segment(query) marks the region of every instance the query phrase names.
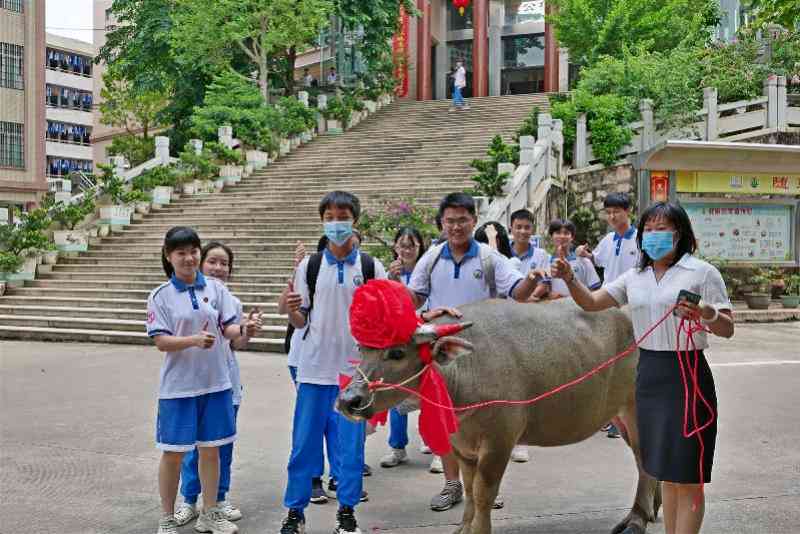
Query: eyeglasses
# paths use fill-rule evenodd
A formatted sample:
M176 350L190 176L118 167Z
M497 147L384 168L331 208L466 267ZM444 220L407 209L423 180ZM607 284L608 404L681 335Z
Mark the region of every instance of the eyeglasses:
M447 227L463 227L467 225L472 222L472 219L464 217L457 219L443 219L443 225Z
M395 245L395 247L400 250L416 250L420 246L416 243L406 244L399 243Z

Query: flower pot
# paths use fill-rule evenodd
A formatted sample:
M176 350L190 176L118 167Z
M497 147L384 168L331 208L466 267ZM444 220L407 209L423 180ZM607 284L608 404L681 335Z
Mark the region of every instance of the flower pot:
M140 201L135 203L135 211L140 214L145 215L149 213L152 204L148 201Z
M254 169L258 170L266 166L268 158L268 153L258 150L250 150L246 152L246 161L253 164Z
M35 279L37 264L37 257L32 256L25 258L25 259L21 270L15 273L6 273L5 276L6 281L30 281Z
M326 126L328 133L335 134L339 134L343 131L341 122L337 120L332 119L328 119Z
M800 295L784 295L780 297L782 304L783 308L792 309L800 307Z
M110 234L110 225L106 224L101 224L98 228L98 236L102 238L104 237L108 237Z
M194 195L198 189L198 184L196 179L192 181L186 182L182 184L182 190L184 194L190 195Z
M44 265L55 265L58 260L58 250L50 250L45 252L44 257Z
M99 229L97 226L93 226L85 230L87 233L89 238L94 238L98 237L98 233Z
M287 139L281 139L280 142L280 148L279 152L281 156L283 156L289 154L291 150L291 144L289 140Z
M241 178L244 168L243 166L229 165L221 165L219 172L219 177L226 179L226 183L237 183Z
M366 108L369 112L370 113L374 114L377 110L377 103L374 101L369 100L365 100L364 103Z
M764 310L768 309L770 304L771 298L770 294L766 293L749 293L744 296L747 304L748 308L753 309L760 310Z
M293 136L290 140L290 145L292 150L297 149L301 144L301 140L299 136Z
M66 252L84 252L88 250L89 232L85 230L66 230L62 231L54 231L54 241L58 250Z
M6 289L6 284L5 280L0 280L0 297L4 296ZM5 273L0 273L0 279L3 278L4 274Z
M213 185L214 183L214 188L216 192L221 192L223 189L225 185L225 179L223 178L219 178L215 180L214 179Z
M173 190L173 188L169 186L159 186L155 187L152 193L153 197L153 203L160 206L167 205L171 202L171 198Z
M252 175L255 169L255 167L253 163L249 162L244 166L243 174L244 176L248 176Z
M214 183L210 180L197 180L197 188L196 193L214 193Z
M131 207L123 205L117 205L113 206L100 207L100 222L104 224L109 224L112 226L122 226L130 224L130 220L133 210Z

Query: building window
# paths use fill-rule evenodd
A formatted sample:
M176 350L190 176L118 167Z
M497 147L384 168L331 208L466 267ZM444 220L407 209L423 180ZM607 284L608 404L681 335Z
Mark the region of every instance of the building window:
M24 168L24 128L23 124L7 122L0 122L0 167Z
M522 94L542 92L544 88L544 52L545 44L543 34L530 34L518 36L506 37L502 38L503 50L503 68L501 76L502 94Z
M90 145L91 133L91 127L47 120L46 140L71 144L77 144L86 146Z
M4 87L22 90L24 89L24 46L7 43L0 43L0 87Z
M46 98L46 105L53 107L57 107L71 109L86 111L91 111L93 103L93 96L91 92L48 84L47 83L45 96Z
M47 68L84 76L92 76L92 58L83 55L70 53L54 49L48 48L46 53L47 55L47 60L46 64Z
M0 0L0 8L16 12L23 13L23 0Z
M544 22L545 12L545 0L529 0L525 1L517 0L505 0L505 25L511 25L527 23Z
M460 14L458 9L454 7L451 0L446 0L447 6L447 31L457 31L469 29L472 29L472 20L473 8L471 3L466 8L463 15Z
M46 173L48 177L66 177L75 172L81 172L85 174L92 174L93 170L93 162L90 160L84 160L68 158L63 158L47 156L47 164Z

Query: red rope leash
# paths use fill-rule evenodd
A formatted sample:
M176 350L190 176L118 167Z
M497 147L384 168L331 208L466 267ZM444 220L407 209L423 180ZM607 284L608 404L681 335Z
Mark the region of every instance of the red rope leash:
M633 353L646 338L665 321L678 305L673 305L667 312L642 335L640 339L636 340L625 350L580 376L551 390L530 399L520 400L492 400L461 406L449 406L438 403L424 396L414 389L400 384L393 384L380 381L369 382L368 387L372 389L396 389L414 395L423 401L434 407L451 411L458 413L495 405L531 405L581 383ZM428 363L426 367L434 364Z

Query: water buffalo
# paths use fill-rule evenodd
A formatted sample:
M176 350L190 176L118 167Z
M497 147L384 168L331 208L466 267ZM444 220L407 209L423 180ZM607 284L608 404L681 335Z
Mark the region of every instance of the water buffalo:
M409 344L381 350L362 347L360 368L364 375L356 378L339 394L338 409L352 419L368 418L403 401L409 394L396 390L370 391L364 378L398 384L418 373L424 367L418 356L419 343L434 342L433 353L456 406L497 399L529 399L575 378L629 347L633 340L632 325L626 313L618 309L597 313L584 313L569 298L549 304L525 305L503 300L485 301L460 308L465 320L474 324L456 337L435 338L430 329L419 328ZM452 436L452 443L460 464L466 495L463 519L455 534L491 534L490 513L514 445L521 444L550 447L576 443L586 439L612 418L622 422L621 430L636 459L640 474L632 511L610 532L630 534L644 534L648 521L655 521L661 502L659 483L642 470L639 451L634 388L638 354L633 354L577 386L532 405L524 406L493 406L459 414L459 431ZM440 318L436 323L455 323L456 318ZM416 379L409 386L418 386Z

